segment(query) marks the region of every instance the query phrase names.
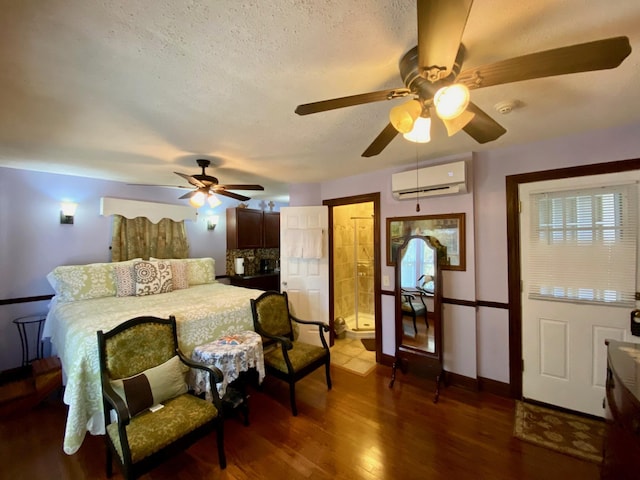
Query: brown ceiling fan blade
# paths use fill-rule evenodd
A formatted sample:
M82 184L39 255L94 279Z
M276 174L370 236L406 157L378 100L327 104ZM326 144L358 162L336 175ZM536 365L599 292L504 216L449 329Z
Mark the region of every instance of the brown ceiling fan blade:
M189 183L199 188L204 188L207 186L199 180L195 178L192 176L178 172L173 172L176 174L187 180Z
M451 72L456 59L473 0L418 0L417 4L418 24L418 65L421 73L425 70L430 71L425 75L429 80L434 81L447 77ZM430 69L436 66L436 70Z
M411 90L404 88L397 88L344 97L298 105L294 111L299 115L305 115L322 112L335 109L380 101L407 96Z
M631 48L628 37L622 36L533 53L466 70L459 75L457 82L463 83L470 88L478 88L538 78L582 72L616 68L630 54Z
M218 189L220 190L215 190L215 194L217 195L221 195L225 196L241 201L246 201L251 199L252 198L243 195L232 192L227 191L223 189Z
M482 144L495 140L506 133L506 129L499 124L487 114L473 103L469 103L467 110L472 113L475 114L471 121L462 129L478 142Z
M258 190L263 191L264 187L260 185L252 184L226 184L224 185L218 185L213 189L216 190L220 187L227 190Z
M390 122L362 154L363 157L369 157L377 155L383 151L386 147L395 137L399 132L393 126Z

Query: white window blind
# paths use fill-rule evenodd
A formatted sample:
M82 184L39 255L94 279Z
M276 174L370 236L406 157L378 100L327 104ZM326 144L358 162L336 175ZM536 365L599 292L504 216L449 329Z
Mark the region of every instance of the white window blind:
M531 222L530 255L528 259L529 279L528 298L588 303L605 303L610 305L635 306L636 275L637 203L636 184L536 194L531 195Z

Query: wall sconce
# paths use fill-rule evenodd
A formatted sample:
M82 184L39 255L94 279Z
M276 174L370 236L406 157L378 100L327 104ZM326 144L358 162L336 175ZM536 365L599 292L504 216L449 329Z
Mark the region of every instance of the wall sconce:
M78 204L70 202L61 202L60 223L63 224L74 224L74 217Z
M207 228L208 230L213 231L215 228L219 220L219 216L217 215L212 215L208 217L207 218Z

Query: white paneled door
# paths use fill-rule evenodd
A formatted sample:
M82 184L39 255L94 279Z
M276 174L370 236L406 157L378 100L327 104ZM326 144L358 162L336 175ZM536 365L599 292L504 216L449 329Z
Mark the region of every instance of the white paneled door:
M605 393L606 359L605 338L627 341L638 341L637 337L631 337L629 323L631 307L618 307L591 303L553 301L529 298L529 284L532 280L531 269L532 247L530 234L537 221L530 198L530 194L574 189L592 186L616 185L637 182L640 177L639 172L627 172L620 174L612 174L521 184L519 188L519 196L521 203L520 236L522 289L521 288L522 311L523 397L576 411L598 416L604 416L603 401ZM633 261L636 271L637 280L637 263Z
M281 231L280 259L281 271L281 291L287 291L292 312L295 316L303 320L321 321L329 324L329 283L328 238L328 206L313 206L311 207L282 207L280 211ZM321 231L322 241L320 258L315 254L309 255L295 242L302 242L302 235L296 235L305 230ZM300 340L310 343L320 345L317 326L310 327L304 326L299 329ZM324 336L329 342L329 332Z

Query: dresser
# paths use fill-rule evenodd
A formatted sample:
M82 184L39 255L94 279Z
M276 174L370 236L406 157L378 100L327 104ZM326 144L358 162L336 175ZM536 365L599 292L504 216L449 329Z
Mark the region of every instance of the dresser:
M640 344L627 343L611 340L606 340L607 350L607 373L605 407L607 424L604 448L604 455L602 467L602 478L621 480L640 478Z

